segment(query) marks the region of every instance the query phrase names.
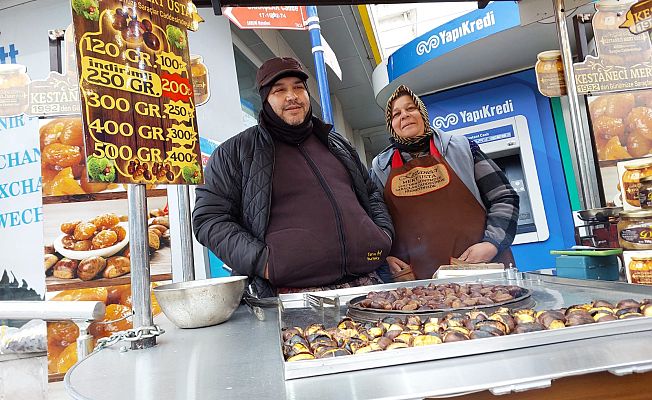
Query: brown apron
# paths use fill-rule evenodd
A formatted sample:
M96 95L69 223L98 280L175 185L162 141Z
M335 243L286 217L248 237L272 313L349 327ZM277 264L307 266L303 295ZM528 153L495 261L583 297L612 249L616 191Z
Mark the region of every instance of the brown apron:
M395 149L392 158L392 168L385 186L384 198L393 220L396 234L390 254L410 264L417 279L430 279L439 266L450 264L450 257L459 257L467 248L483 240L486 221L486 211L441 155L431 139L430 144L430 155L413 159L406 163L402 159L399 151ZM514 261L509 247L491 261L505 263L506 267Z

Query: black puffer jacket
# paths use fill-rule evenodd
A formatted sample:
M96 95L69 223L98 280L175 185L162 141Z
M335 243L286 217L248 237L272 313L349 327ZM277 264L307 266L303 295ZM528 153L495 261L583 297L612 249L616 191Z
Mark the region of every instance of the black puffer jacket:
M212 251L238 274L250 277L259 297L267 297L276 295L263 277L268 255L268 250L264 240L269 220L272 178L274 165L274 144L270 134L258 125L244 131L220 145L211 156L205 170L205 184L197 187L193 221L194 232L197 240ZM374 222L393 236L394 230L381 192L369 177L367 170L362 164L354 148L339 134L332 132L328 136L328 149L344 164L352 179L353 187L360 204ZM313 125L325 126L319 119L313 117Z

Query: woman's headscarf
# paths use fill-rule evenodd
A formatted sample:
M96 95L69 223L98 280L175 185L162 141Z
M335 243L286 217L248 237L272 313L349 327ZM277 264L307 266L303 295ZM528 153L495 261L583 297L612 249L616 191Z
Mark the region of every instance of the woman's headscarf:
M426 146L433 133L429 120L428 112L424 103L414 92L404 85L400 85L393 93L388 100L385 113L387 129L391 136L390 140L394 146L401 150L410 151L419 151L423 149L424 145ZM395 132L392 126L392 107L395 100L404 95L410 96L417 107L418 107L424 123L424 132L417 136L406 138L402 137Z

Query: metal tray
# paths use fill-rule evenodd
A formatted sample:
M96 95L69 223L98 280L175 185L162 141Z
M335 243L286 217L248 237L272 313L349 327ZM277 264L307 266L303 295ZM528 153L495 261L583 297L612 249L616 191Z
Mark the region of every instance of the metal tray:
M501 307L507 307L511 309L530 308L534 308L535 302L531 297L531 292L529 289L521 288L521 295L511 300L482 306L475 306L455 308L438 309L423 311L416 310L414 311L390 310L388 311L363 307L357 304L366 298L366 295L355 297L347 302L347 315L356 321L365 322L375 322L389 316L403 318L409 315L417 315L423 318L432 317L439 317L449 312L464 312L474 310L481 310L487 312L492 312Z
M616 335L633 332L652 331L652 317L637 318L570 327L557 330L534 332L435 345L330 358L283 363L286 380L412 363L450 358L558 343L582 340L581 346L590 346L592 338ZM529 290L538 310L560 308L600 299L613 302L629 298L639 300L652 297L652 287L613 282L569 279L525 273L505 273L454 279L431 280L397 283L314 293L326 297L337 298L343 303L371 291L389 290L402 286L416 286L430 283L463 282L479 282L489 284L503 284L516 285ZM346 311L346 306L325 308L311 307L302 294L281 295L278 332L279 352L282 352L280 335L282 327L295 326L304 326L311 323L320 323L333 326Z

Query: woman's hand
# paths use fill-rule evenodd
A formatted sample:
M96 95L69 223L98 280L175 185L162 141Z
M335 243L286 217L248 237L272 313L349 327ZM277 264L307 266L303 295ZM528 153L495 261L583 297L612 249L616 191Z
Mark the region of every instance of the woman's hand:
M410 268L410 265L406 263L398 258L393 256L388 256L386 259L392 273L392 274L396 274L402 271L403 269Z
M459 260L464 261L468 263L484 263L489 262L495 258L499 250L492 244L488 242L481 242L471 246L465 251L462 254L459 258Z

